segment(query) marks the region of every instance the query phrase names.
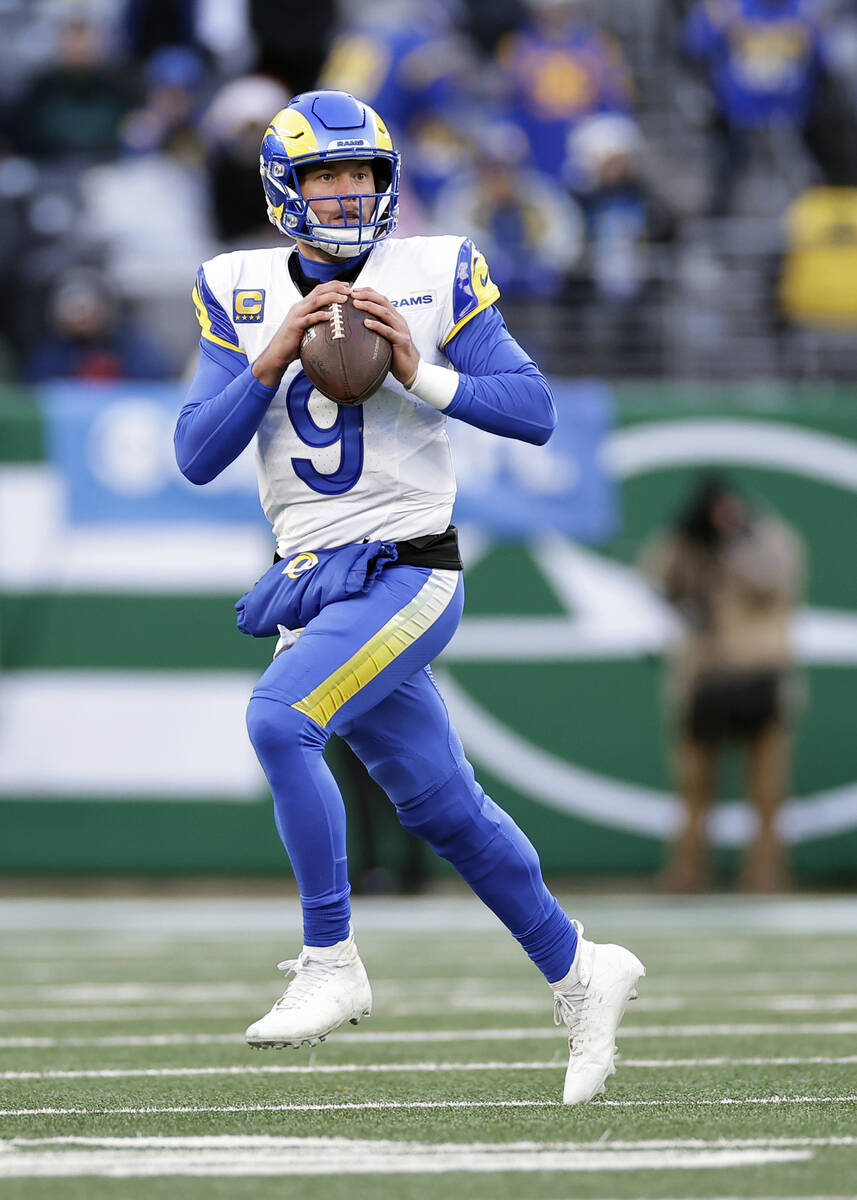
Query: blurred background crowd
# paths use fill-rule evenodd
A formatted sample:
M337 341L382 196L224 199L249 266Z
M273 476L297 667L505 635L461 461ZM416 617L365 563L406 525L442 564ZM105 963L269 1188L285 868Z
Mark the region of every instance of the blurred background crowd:
M0 806L9 817L0 865L19 871L282 871L265 789L243 731L245 696L270 649L234 636L230 605L271 554L249 461L200 495L177 477L170 436L200 335L189 293L200 263L223 250L284 244L267 220L257 158L267 122L295 94L318 86L348 90L378 109L404 157L400 232L471 235L487 257L508 326L550 377L562 418L550 446L529 460L514 443L469 441L470 426L449 422L460 482L455 521L467 534L468 621L443 669L468 722L464 739L497 797L533 832L549 872L655 873L675 892L709 886L724 869L754 891L782 890L790 878L856 878L857 813L852 712L857 651L857 579L843 540L855 523L857 471L857 0L221 0L0 0L0 716ZM364 891L421 889L432 869L359 765L334 745L337 772L354 807L353 886ZM526 772L508 752L509 729L529 747ZM499 616L516 634L478 641ZM666 657L661 707L652 665ZM42 730L52 718L54 751L45 757ZM750 804L714 804L725 793Z
M390 125L404 161L402 232L451 232L476 237L501 288L506 321L547 371L564 375L730 379L849 376L857 364L857 4L848 0L373 0L358 5L313 0L0 0L0 379L36 382L52 378L160 378L181 375L197 342L189 291L198 263L223 249L275 243L258 179L258 145L269 118L295 93L317 86L345 88L372 104Z

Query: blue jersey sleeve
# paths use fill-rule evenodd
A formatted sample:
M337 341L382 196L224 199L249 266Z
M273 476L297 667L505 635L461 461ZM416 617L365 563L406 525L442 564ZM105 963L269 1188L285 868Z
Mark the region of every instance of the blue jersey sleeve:
M445 353L461 378L452 402L443 410L448 415L492 433L536 444L546 443L556 426L557 415L550 387L535 363L510 334L498 310L492 304L469 319L445 346Z
M252 439L277 389L263 384L253 375L251 366L244 364L228 350L203 339L199 365L178 418L174 436L176 459L182 474L194 484L203 484L211 481L242 452Z

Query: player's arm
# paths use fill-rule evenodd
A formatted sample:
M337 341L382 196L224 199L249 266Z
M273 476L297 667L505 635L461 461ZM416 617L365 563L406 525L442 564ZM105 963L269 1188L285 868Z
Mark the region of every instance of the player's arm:
M474 316L445 346L445 352L456 371L446 373L458 375L458 384L450 402L442 409L446 414L493 433L540 445L547 443L556 426L557 414L550 386L536 364L510 334L497 308L492 305Z
M389 339L393 347L392 373L415 395L450 416L497 435L541 445L548 441L556 425L557 415L549 385L535 363L510 334L493 303L478 310L460 326L442 348L455 370L424 362L412 342L407 322L387 300L370 289L353 289L354 305L367 311L366 324Z
M245 357L243 366L224 352L219 354L202 341L198 367L177 421L174 437L176 460L183 475L191 482L201 485L211 481L236 459L252 439L277 389L263 384L255 376Z
M338 282L319 286L292 307L269 345L251 365L238 347L222 309L210 293L201 294L202 276L193 293L202 329L200 362L177 421L174 443L177 462L183 475L193 483L204 484L212 480L237 458L253 438L278 388L286 369L298 356L301 335L310 324L329 319L328 305L334 300L344 300L348 287Z

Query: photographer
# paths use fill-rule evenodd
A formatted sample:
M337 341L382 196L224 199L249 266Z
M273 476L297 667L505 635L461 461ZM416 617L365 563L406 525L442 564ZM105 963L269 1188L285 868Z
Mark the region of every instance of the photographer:
M683 619L685 630L667 674L667 699L672 715L676 785L685 805L685 822L672 848L663 881L667 891L701 891L710 882L706 824L716 792L716 770L724 745L738 743L747 750L747 791L758 822L743 865L741 884L745 890L761 892L782 890L787 885L784 857L777 831L777 815L786 790L791 749L792 688L789 637L791 617L800 592L803 553L797 535L774 515L757 513L724 479L709 477L699 482L671 529L644 552L642 567Z

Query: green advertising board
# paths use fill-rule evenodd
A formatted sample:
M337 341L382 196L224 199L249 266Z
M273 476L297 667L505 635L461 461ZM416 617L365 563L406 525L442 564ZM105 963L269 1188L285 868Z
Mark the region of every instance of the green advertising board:
M853 712L857 669L857 578L850 541L857 524L857 408L847 390L769 387L721 389L617 386L617 418L600 451L620 491L621 521L609 543L584 547L555 532L502 544L465 530L467 606L459 632L436 669L454 717L484 787L519 820L537 846L549 875L579 877L651 874L681 813L669 777L660 695L662 656L671 631L670 615L637 575L633 565L645 540L672 517L697 471L720 466L760 506L775 509L804 536L809 562L806 602L795 623L795 647L807 695L797 730L791 797L783 811L783 829L797 876L813 883L857 878L857 754ZM268 794L243 730L243 705L271 650L235 632L232 601L259 572L269 546L263 530L240 536L222 526L120 536L106 524L69 534L63 517L63 481L46 457L42 415L35 397L0 397L0 665L0 868L7 872L285 873L288 869L272 823ZM742 763L736 753L725 764L712 832L725 870L729 872L752 824L741 797ZM399 853L389 827L383 836L391 854Z

